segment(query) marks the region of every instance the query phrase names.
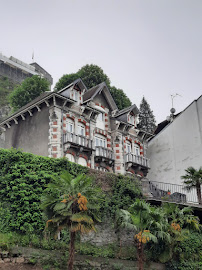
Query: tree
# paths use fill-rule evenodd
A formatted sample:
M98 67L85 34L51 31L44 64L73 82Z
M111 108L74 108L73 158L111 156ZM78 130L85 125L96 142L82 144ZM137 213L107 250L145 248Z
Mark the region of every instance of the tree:
M139 129L143 130L149 133L153 133L156 127L155 122L156 124L155 118L153 114L153 112L150 108L150 106L144 97L143 97L140 105L139 114L139 123L138 125Z
M8 99L7 101L8 96L11 92L15 85L15 84L6 77L0 77L0 107L7 105L8 105Z
M14 113L15 112L23 106L30 102L42 93L49 90L49 84L47 80L37 75L35 75L31 77L24 80L21 85L17 86L14 90L9 96L9 101L12 108Z
M120 226L125 227L136 232L135 236L134 236L137 248L138 269L143 270L144 254L144 245L150 241L157 243L158 239L167 240L165 241L170 241L170 236L168 232L168 222L163 211L159 208L151 207L149 204L142 200L136 199L135 203L130 207L129 211L124 210L120 210L119 217L122 221ZM119 223L120 225L120 220Z
M201 188L202 180L202 167L199 168L199 170L194 169L196 168L190 167L184 171L187 173L183 176L180 177L183 179L184 179L184 183L186 184L186 189L188 190L195 189L196 187L196 191L199 204L202 204Z
M104 73L103 69L96 65L90 64L92 65L88 65L88 64L84 66L78 71L79 76L83 81L87 88L91 88L103 82L105 82L109 88L110 84L110 80L106 74Z
M48 187L42 199L42 207L45 211L49 219L47 222L47 226L52 225L58 232L67 227L70 232L70 246L69 251L68 270L72 270L73 266L75 249L75 239L77 233L87 233L91 231L95 231L94 221L98 220L97 215L99 208L99 202L98 198L99 190L92 185L92 180L84 175L78 175L75 179L67 172L62 174L58 181L55 181L48 184Z
M113 86L114 87L110 87L110 92L119 110L121 110L128 107L132 105L132 104L130 100L126 95L122 89L117 88Z
M67 74L62 76L56 84L54 88L54 92L55 90L56 92L62 89L70 84L74 81L79 78L79 74L77 73L70 73L72 74Z
M67 74L62 76L56 84L54 88L55 91L60 91L58 90L62 89L71 83L75 80L79 78L81 78L88 89L89 89L103 82L105 82L106 83L119 110L130 106L131 102L122 89L117 89L117 88L113 86L112 88L110 85L110 80L108 76L104 73L103 69L98 66L93 64L89 65L88 64L82 67L81 68L77 73Z

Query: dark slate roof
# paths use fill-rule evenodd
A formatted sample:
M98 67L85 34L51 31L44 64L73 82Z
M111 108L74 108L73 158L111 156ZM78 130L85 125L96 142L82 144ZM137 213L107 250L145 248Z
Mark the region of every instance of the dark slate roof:
M57 92L58 93L60 93L74 85L79 84L77 83L81 82L86 90L87 90L87 88L81 78L79 78L77 79L68 85L66 86L62 89Z
M85 103L85 102L93 99L106 84L103 82L91 88L84 94L83 99L83 103Z
M125 108L117 112L115 116L113 117L117 117L120 116L124 114L127 114L128 112L135 111L135 114L139 113L139 111L136 105L134 103L132 106Z
M160 123L158 125L154 132L154 135L157 135L160 131L161 133L161 129L162 131L167 125L171 123L170 121L166 120L165 120ZM173 116L174 119L179 115L182 113L180 112L174 115Z
M33 100L22 107L13 114L8 117L1 122L0 124L4 123L5 122L9 119L13 117L17 116L23 111L36 104L47 97L52 95L53 94L54 94L61 97L61 98L65 98L63 96L55 92L49 91L45 91L47 92L43 92L40 96L37 97Z
M30 102L25 105L15 112L14 114L18 114L20 112L33 105L42 99L52 94L54 92L49 91L45 91L47 92L44 92L40 95L34 99Z

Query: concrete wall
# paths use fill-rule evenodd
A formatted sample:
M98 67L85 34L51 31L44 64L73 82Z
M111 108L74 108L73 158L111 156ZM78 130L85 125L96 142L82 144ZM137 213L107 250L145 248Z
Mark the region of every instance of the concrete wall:
M150 159L150 164L151 168L148 175L148 179L155 181L161 182L178 184L182 184L181 176L185 174L185 169L191 166L198 170L202 163L202 96L196 101L195 101L188 107L170 124L166 127L155 137L149 142L148 146L148 150L147 154Z
M25 152L29 152L35 154L44 156L48 156L48 147L49 125L49 108L44 105L39 113L37 110L33 112L33 116L29 116L29 114L26 114L26 119L23 121L21 118L18 122L18 124L12 123L11 128L7 128L5 134L5 143L4 148L21 148Z

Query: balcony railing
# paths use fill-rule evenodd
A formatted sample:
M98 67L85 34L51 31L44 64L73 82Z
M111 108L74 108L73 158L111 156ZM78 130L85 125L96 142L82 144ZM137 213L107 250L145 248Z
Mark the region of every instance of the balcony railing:
M63 143L67 143L68 142L81 146L92 149L93 147L93 141L81 135L73 134L75 133L66 132L63 136Z
M96 146L96 150L95 155L98 157L102 157L112 160L114 160L114 155L113 151L103 147Z
M145 167L149 168L149 159L139 155L131 154L133 153L129 153L125 155L125 162L129 162L134 164L141 165Z
M197 194L196 193L196 189L193 189L189 191L187 190L185 185L180 185L168 183L159 182L153 181L149 181L149 192L152 194L153 198L180 203L194 203L198 204Z

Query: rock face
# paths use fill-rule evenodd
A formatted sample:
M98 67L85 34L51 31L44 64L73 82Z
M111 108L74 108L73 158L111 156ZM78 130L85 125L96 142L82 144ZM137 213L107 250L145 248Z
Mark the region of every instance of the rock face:
M115 232L114 227L113 229L111 223L102 223L101 225L97 225L96 228L97 232L91 232L87 234L83 235L82 234L81 241L84 242L89 242L94 245L99 246L101 246L119 242L120 241L123 246L130 246L134 245L134 233L132 232L130 232L125 229L120 230L120 232Z

